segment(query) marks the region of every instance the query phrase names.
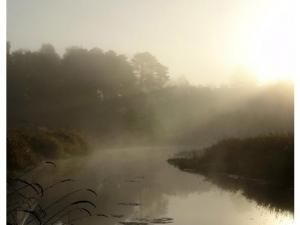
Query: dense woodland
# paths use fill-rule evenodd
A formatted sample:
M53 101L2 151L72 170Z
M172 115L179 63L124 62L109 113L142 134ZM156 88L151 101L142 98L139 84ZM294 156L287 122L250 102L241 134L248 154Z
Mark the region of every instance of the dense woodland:
M212 87L200 85L191 85L185 80L178 82L172 80L167 68L163 65L152 55L146 52L137 54L130 58L112 51L104 51L98 48L88 49L77 47L66 48L64 54L59 55L51 44L45 44L37 51L21 50L11 51L8 42L7 59L7 107L8 129L16 129L42 127L52 129L73 129L84 133L92 140L102 143L129 143L151 141L174 143L207 144L228 137L243 137L272 132L288 132L293 130L293 85L286 82L280 82L270 85L261 85L241 79L236 79L229 84L218 87ZM243 74L239 74L238 78L243 78Z

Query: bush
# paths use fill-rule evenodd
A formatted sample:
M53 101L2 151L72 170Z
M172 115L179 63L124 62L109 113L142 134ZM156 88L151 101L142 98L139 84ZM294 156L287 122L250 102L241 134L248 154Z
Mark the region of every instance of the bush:
M44 159L49 159L62 158L70 156L84 154L88 152L88 146L85 140L81 134L75 131L67 130L51 130L44 128L28 128L24 129L14 129L8 130L7 139L7 153L8 171L16 171L25 169L36 164Z
M205 176L211 182L226 190L234 192L242 189L242 193L246 198L255 200L260 205L266 206L276 210L284 210L293 211L294 207L294 202L293 198L294 194L294 138L293 134L277 134L275 135L268 135L244 139L232 138L224 140L200 152L197 151L186 154L182 157L178 157L168 160L169 163L183 170L199 173Z
M191 169L205 173L210 173L219 172L223 173L234 174L245 177L250 178L262 179L270 182L283 184L287 186L292 186L294 181L294 138L293 134L279 134L277 135L268 135L243 139L233 138L224 140L210 147L205 149L203 154L195 154L191 157L171 159L168 161L184 169Z

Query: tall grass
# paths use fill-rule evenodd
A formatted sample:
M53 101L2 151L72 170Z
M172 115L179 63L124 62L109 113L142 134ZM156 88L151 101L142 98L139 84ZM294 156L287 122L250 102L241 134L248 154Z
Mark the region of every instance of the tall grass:
M8 170L9 174L18 171L23 171L31 167L44 160L51 159L66 157L73 155L85 154L88 150L88 146L83 136L79 133L75 131L67 130L51 130L44 128L24 128L22 129L12 129L8 130L7 139L7 156Z
M97 197L97 193L91 188L78 188L75 190L68 191L55 199L49 203L48 194L50 190L58 192L61 184L74 181L70 178L44 185L41 184L37 181L29 181L29 178L25 179L19 177L10 178L8 183L7 220L7 224L20 225L31 225L35 224L44 225L55 224L59 222L66 224L69 220L80 219L88 217L97 216L95 209L97 207L93 201ZM81 192L90 193L90 196L80 200L75 194ZM76 211L77 218L73 218L70 214ZM49 161L42 164L45 166L49 166Z
M235 191L241 189L246 197L257 200L262 205L268 205L289 210L293 210L294 160L294 136L291 132L284 134L272 134L242 139L236 138L232 138L221 141L205 149L201 152L196 151L181 157L176 157L168 160L169 163L183 170L199 173L204 175L212 182L226 189Z

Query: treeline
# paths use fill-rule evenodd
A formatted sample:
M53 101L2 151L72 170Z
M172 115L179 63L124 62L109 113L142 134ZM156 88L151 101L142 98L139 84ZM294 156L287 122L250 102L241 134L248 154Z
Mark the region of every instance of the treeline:
M149 53L136 54L130 62L124 55L118 55L112 51L104 52L97 48L89 50L76 47L68 48L62 58L56 53L53 46L48 44L42 46L39 51L30 51L20 50L7 54L7 78L8 128L22 125L42 125L55 127L70 127L101 130L108 131L112 129L149 129L143 117L149 113L146 104L142 104L141 94L150 91L161 88L167 80L167 69L163 66ZM136 105L140 106L137 113Z
M168 78L168 69L149 53L139 53L130 58L111 51L106 51L96 48L90 50L78 47L69 47L61 57L51 44L44 44L38 51L20 50L11 52L8 43L7 60L7 106L8 128L37 127L41 126L53 129L63 128L80 130L102 143L148 141L163 141L181 143L209 143L225 136L244 136L271 131L291 131L293 127L293 85L286 83L280 83L270 86L258 86L253 84L241 83L216 88L198 85L191 85L187 82L175 83Z

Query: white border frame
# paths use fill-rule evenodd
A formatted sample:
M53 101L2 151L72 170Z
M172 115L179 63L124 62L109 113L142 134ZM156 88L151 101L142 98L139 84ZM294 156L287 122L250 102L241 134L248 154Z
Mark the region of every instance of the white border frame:
M0 41L0 90L0 102L1 100L0 109L0 139L1 146L0 153L0 167L1 165L0 172L0 213L1 211L0 222L2 224L6 224L6 10L6 0L0 0L0 26L1 30Z

